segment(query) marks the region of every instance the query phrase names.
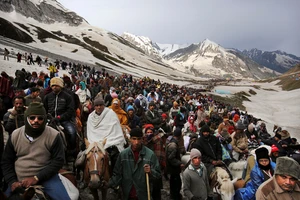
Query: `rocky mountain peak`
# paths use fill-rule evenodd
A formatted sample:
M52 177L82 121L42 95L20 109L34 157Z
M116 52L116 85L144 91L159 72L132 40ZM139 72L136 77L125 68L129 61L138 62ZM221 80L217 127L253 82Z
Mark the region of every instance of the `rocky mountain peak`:
M0 10L7 13L11 13L15 12L28 18L32 18L42 23L51 24L57 22L70 24L68 25L72 26L78 26L82 24L87 22L85 19L79 16L74 12L68 10L61 5L58 1L54 0L7 0L3 1L0 1Z
M161 56L158 50L159 47L158 47L156 43L153 43L151 39L147 37L143 36L137 36L133 34L125 32L122 35L123 38L133 44L137 47L141 49L145 54L157 60L161 60L162 57Z

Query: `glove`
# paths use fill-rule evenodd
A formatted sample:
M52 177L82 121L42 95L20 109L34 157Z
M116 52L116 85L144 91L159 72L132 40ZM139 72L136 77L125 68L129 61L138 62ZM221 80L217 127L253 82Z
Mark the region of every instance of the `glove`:
M57 124L61 123L60 122L60 116L58 116L52 120Z

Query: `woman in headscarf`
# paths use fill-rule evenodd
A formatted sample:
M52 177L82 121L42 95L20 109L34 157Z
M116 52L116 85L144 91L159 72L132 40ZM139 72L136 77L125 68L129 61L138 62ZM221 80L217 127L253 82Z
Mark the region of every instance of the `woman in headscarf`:
M126 126L128 125L128 121L127 114L121 107L121 103L119 99L118 98L114 98L112 101L112 103L110 107L108 108L111 108L117 115L119 119L121 126Z
M84 104L86 102L87 94L88 96L86 86L84 82L82 80L79 84L79 89L75 92L79 97L81 104Z

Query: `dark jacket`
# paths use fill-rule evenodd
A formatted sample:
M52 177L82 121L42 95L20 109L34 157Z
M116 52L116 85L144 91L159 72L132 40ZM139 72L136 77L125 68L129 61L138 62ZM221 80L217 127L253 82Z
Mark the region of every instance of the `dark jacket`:
M150 124L154 125L155 128L158 128L161 123L161 118L158 112L159 111L153 110L151 114L151 111L149 109L145 114L145 122L146 124ZM153 112L154 115L152 115Z
M44 106L46 110L46 112L51 114L54 117L60 116L60 120L61 122L65 121L69 121L75 117L74 102L71 96L66 92L62 90L59 94L56 95L54 92L52 92L46 95L44 99Z
M212 163L213 160L222 160L222 150L219 139L216 137L210 134L208 138L206 138L203 136L202 136L196 140L192 147L198 149L202 154L202 162L205 163Z
M25 108L24 106L24 111L22 113L18 113L16 116L12 116L11 113L11 112L13 108L8 110L8 112L4 115L3 119L4 123L4 127L6 131L10 134L16 129L19 128L24 125L24 116Z
M180 151L177 139L173 137L172 138L166 147L166 157L167 163L166 161L167 168L167 172L171 174L180 174L181 170L181 169L180 165L182 164L180 155Z
M136 115L134 114L132 118L127 115L128 121L128 126L132 129L138 127L142 128L141 123L141 122L140 118Z
M149 177L151 190L153 186L153 181L158 179L161 177L161 173L159 163L157 158L153 151L146 147L142 146L137 163L135 165L134 156L130 146L122 151L119 156L116 163L113 171L113 175L109 182L109 186L112 187L122 186L123 191L124 195L124 199L128 199L132 185L136 190L138 199L147 199L147 195L146 178L144 170L144 165L149 164L151 169L151 173L149 173Z

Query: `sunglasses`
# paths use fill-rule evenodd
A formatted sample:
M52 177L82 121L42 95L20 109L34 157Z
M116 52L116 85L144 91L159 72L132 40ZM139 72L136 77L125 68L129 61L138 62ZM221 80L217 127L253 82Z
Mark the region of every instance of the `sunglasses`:
M29 116L29 119L33 121L33 119L34 121L37 117L38 121L43 121L44 119L44 117L42 116Z

